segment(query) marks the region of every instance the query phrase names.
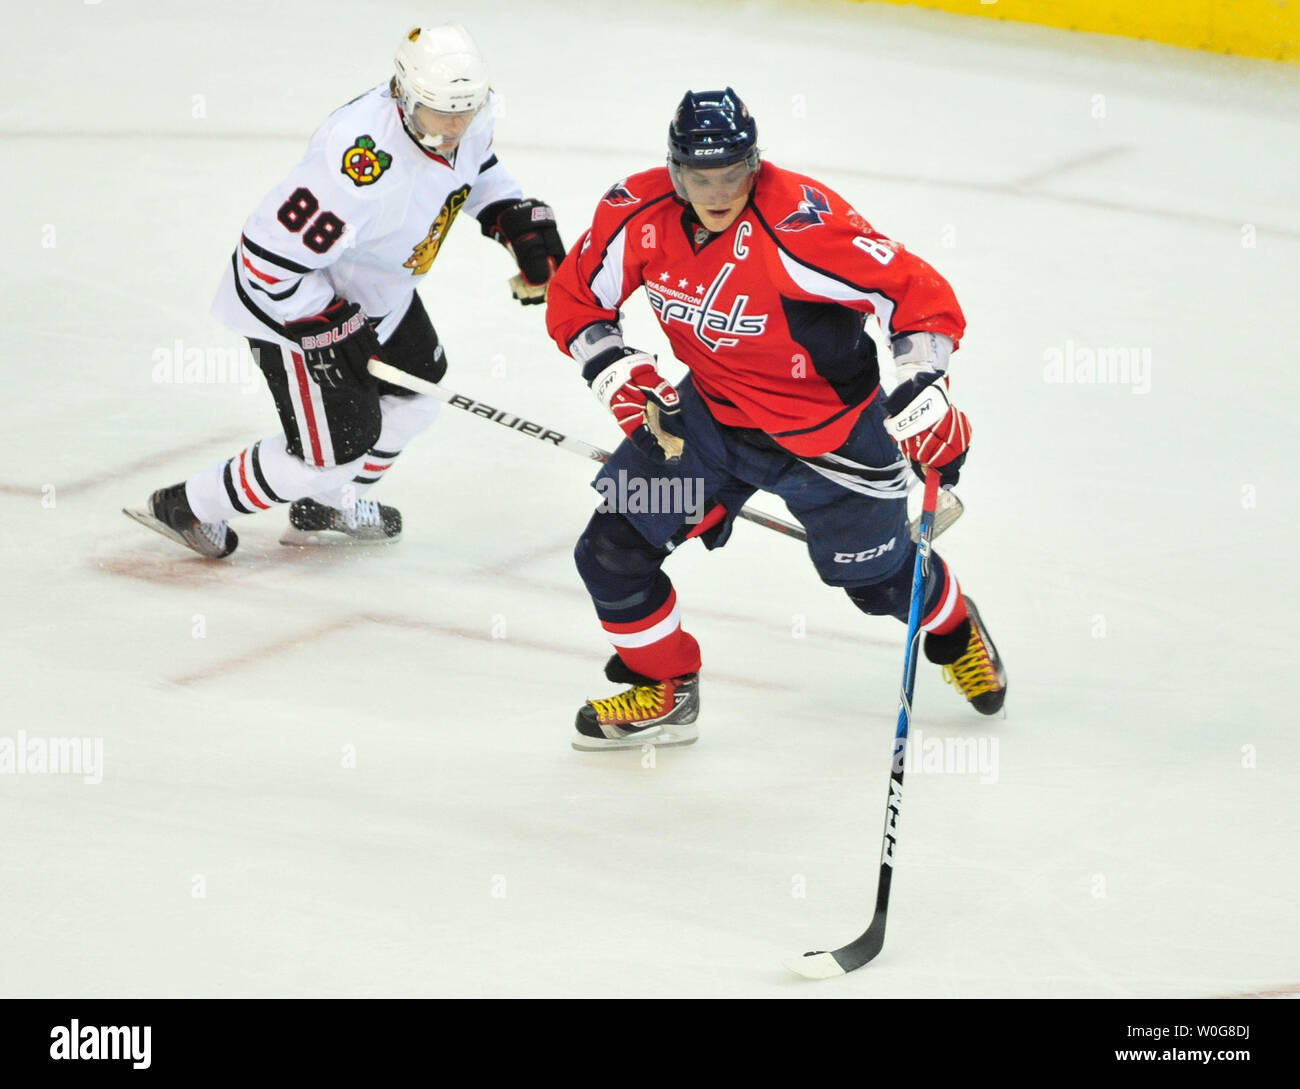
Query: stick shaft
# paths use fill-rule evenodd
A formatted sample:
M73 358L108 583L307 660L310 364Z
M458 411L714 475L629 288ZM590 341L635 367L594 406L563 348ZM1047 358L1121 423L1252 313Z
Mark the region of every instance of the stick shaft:
M824 979L853 971L873 959L883 949L891 883L901 807L905 759L925 590L931 567L931 550L939 492L939 478L936 469L927 469L923 506L920 520L908 621L908 630L898 719L892 752L890 781L874 911L867 929L853 941L833 951L811 952L784 962L793 971L807 978Z
M926 471L925 487L914 566L905 657L900 692L900 703L892 752L890 783L882 845L876 905L870 930L875 931L874 942L878 944L872 956L883 944L901 806L905 759L911 720L916 671L926 590L931 572L932 542L940 482L938 470L929 467ZM845 966L846 972L860 965Z
M378 379L414 392L433 397L478 417L504 426L525 436L537 439L591 460L603 463L609 459L610 453L606 450L506 411L454 392L438 384L416 377L377 359L370 359L368 366L370 373ZM801 541L807 541L803 528L777 517L743 507L737 516Z

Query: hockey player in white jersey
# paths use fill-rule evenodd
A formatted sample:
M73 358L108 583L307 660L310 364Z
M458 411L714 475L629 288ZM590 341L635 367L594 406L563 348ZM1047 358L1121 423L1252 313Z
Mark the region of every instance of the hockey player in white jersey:
M445 354L415 288L428 272L459 212L476 217L484 234L509 248L520 268L510 285L521 304L544 303L549 278L565 255L552 210L545 202L523 198L523 189L493 153L492 95L481 53L463 26L452 25L409 30L398 47L394 76L335 111L313 135L305 157L250 215L212 308L215 316L248 339L275 399L284 433L257 441L221 463L153 494L145 508L125 513L209 558L229 555L238 544L230 519L288 503L290 525L284 543L307 543L324 538L363 542L396 540L402 530L399 511L361 497L387 471L410 440L433 421L440 402L373 379L365 367L372 356L433 383L446 373Z

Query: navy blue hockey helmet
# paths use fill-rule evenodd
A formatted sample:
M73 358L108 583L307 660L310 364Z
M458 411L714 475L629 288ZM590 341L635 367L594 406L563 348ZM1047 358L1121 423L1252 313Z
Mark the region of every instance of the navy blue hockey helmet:
M669 164L699 168L721 167L744 161L753 169L757 169L759 158L756 123L735 91L730 87L720 91L686 92L668 129Z

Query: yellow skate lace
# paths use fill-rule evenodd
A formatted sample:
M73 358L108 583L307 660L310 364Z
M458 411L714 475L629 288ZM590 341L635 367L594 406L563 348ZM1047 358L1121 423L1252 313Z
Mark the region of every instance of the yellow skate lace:
M971 635L966 652L952 664L943 666L942 673L945 682L955 685L968 700L987 692L996 691L999 686L993 661L976 627L972 624Z
M654 685L635 686L616 696L589 701L602 724L639 722L660 714L664 706L665 686L661 683Z

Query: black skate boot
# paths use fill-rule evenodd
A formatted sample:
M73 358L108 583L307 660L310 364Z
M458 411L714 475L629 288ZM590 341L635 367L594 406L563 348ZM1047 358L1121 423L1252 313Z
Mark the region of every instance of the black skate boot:
M658 681L634 672L615 654L608 661L604 672L611 682L631 685L631 689L612 697L590 700L578 711L575 724L579 735L572 742L573 748L584 751L639 747L643 744L665 746L690 744L698 740L698 728L694 725L699 709L698 673L692 673L662 681Z
M958 688L976 710L985 715L994 715L1003 708L1008 684L1003 664L973 601L967 596L965 600L969 616L956 630L942 635L926 633L924 645L925 656L931 661L942 666L944 680Z
M400 539L402 527L401 513L396 509L362 498L352 508L336 509L307 498L292 502L289 512L290 526L280 538L282 545L307 545L336 543L369 544L393 543Z
M184 482L154 492L146 508L124 508L123 512L141 524L208 558L222 558L232 553L238 545L238 537L225 521L210 523L199 521L188 504Z

